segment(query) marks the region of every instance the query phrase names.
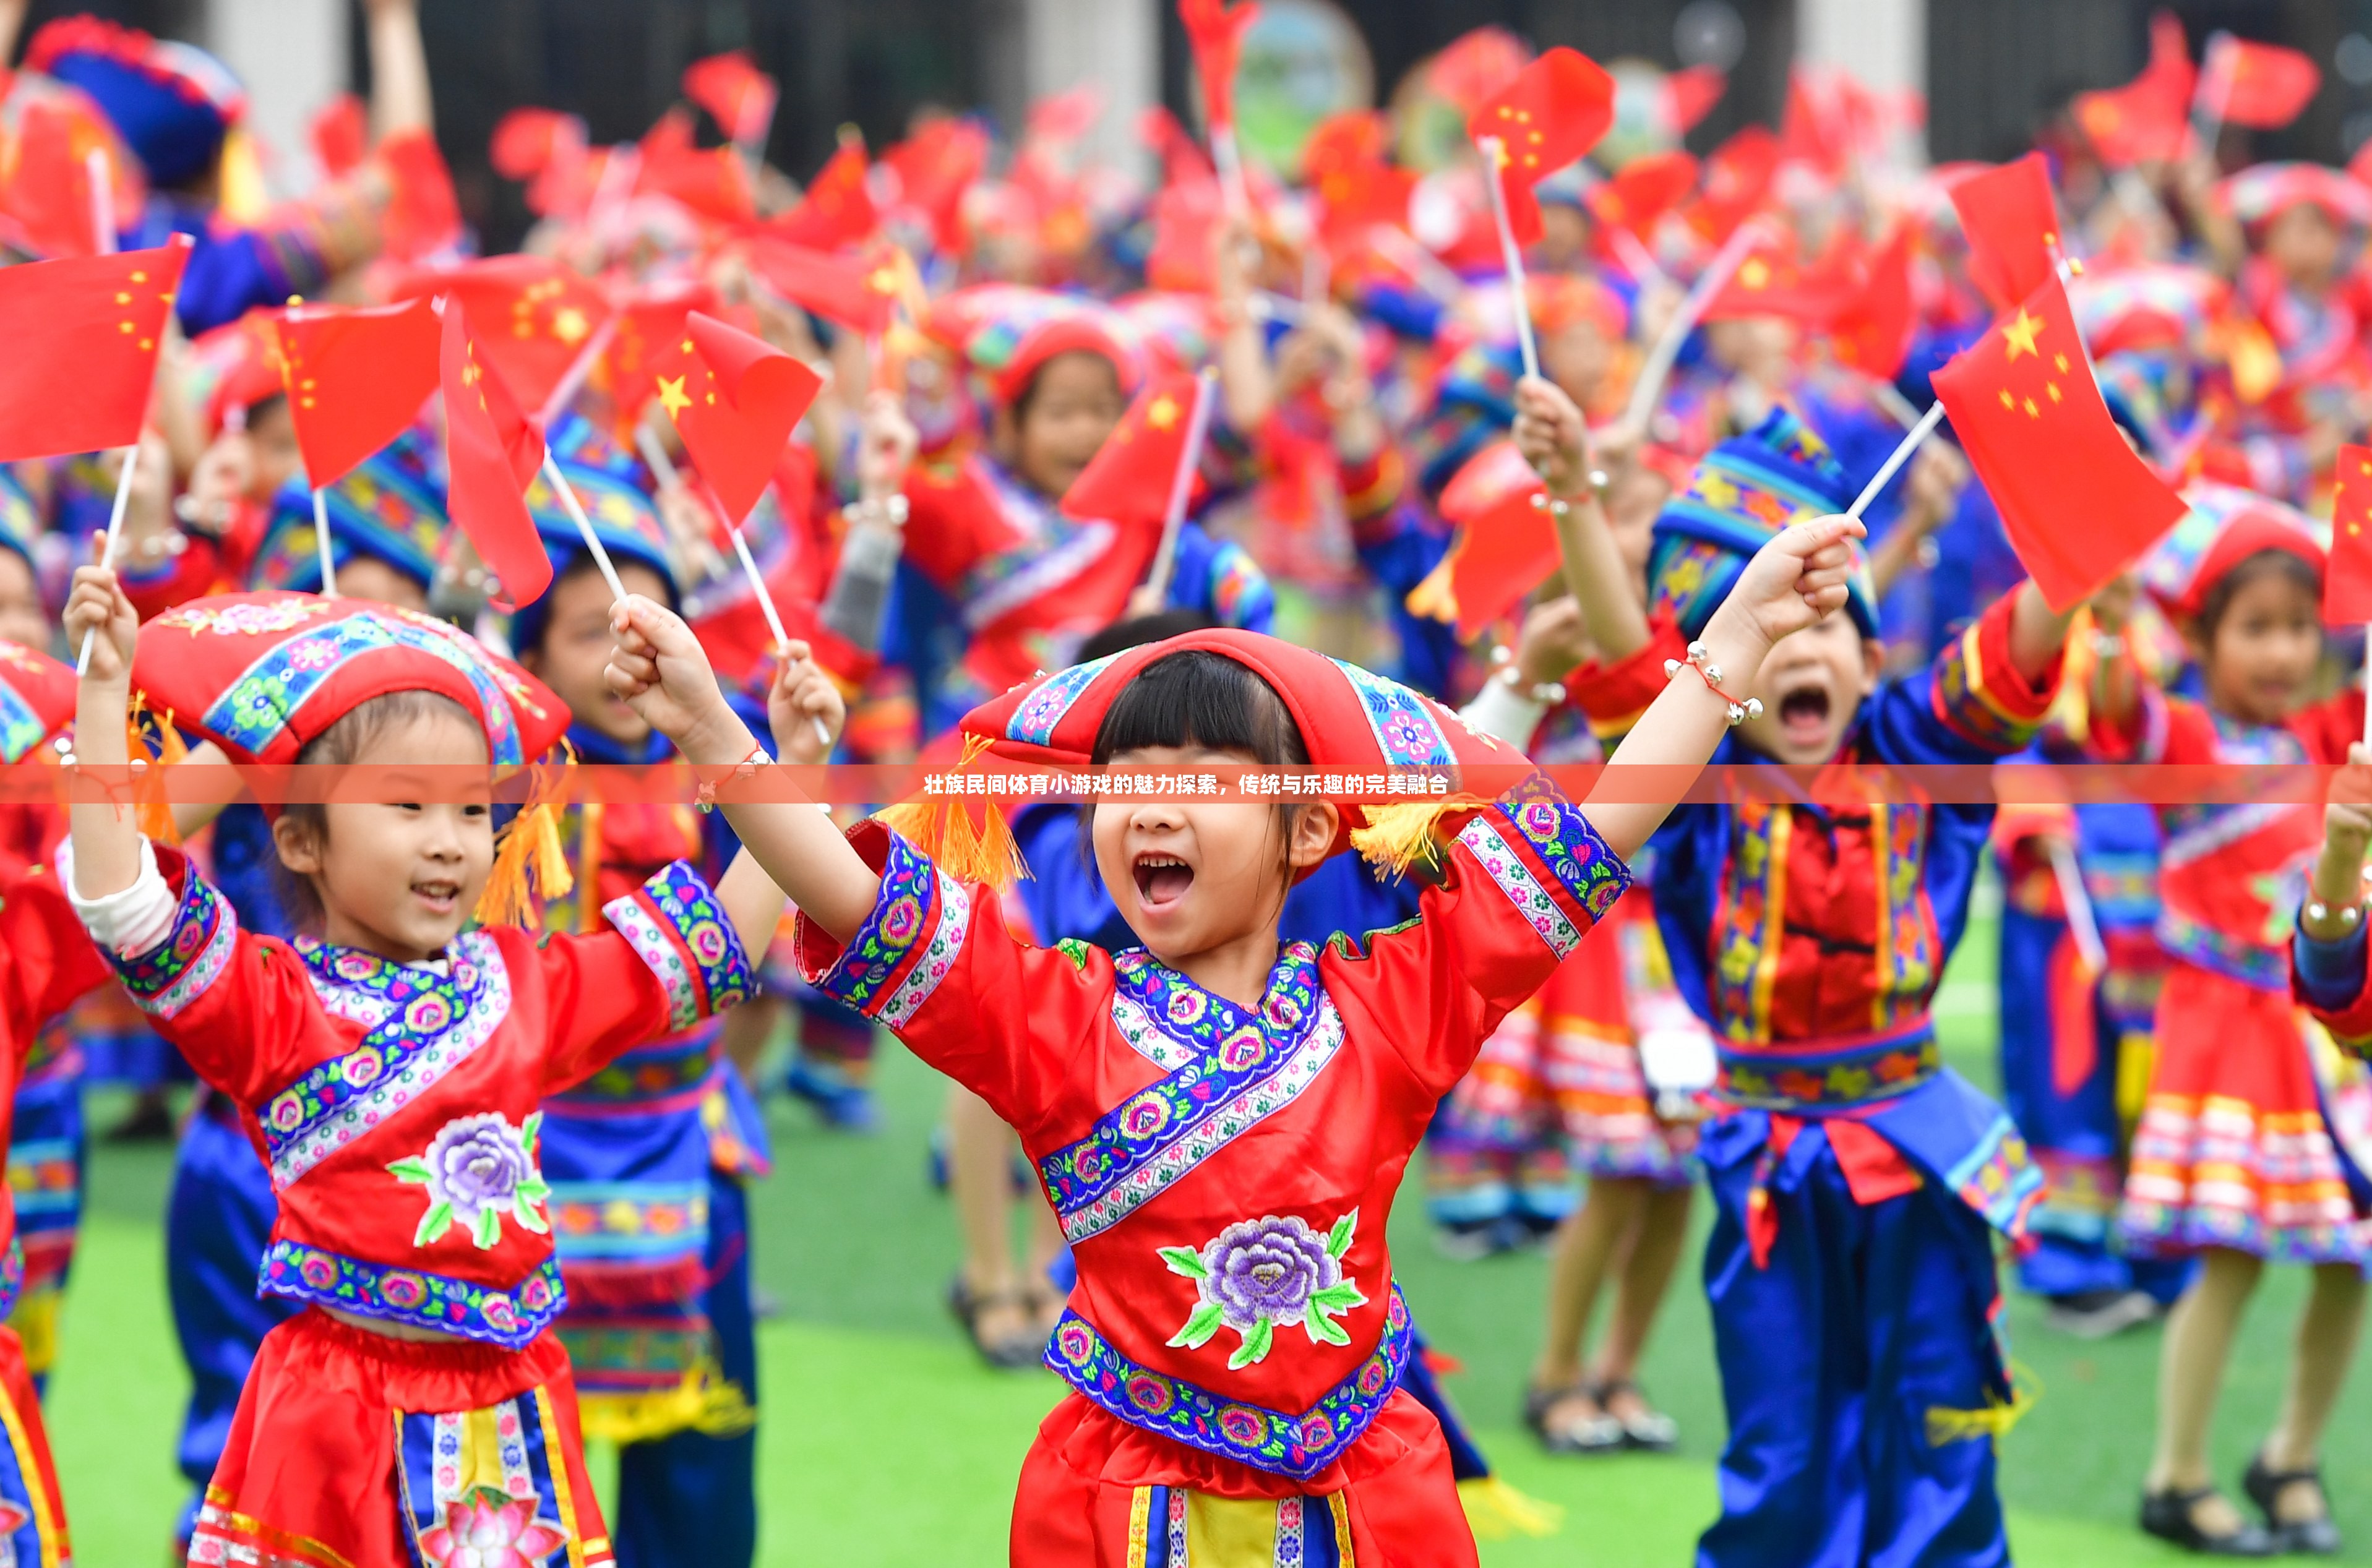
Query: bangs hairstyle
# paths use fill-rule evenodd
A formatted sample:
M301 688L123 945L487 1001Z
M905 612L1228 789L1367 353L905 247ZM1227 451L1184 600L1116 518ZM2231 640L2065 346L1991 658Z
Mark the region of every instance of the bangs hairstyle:
M2311 562L2290 550L2266 547L2245 556L2220 575L2203 596L2195 631L2202 643L2211 645L2217 630L2241 588L2270 575L2283 578L2319 602L2322 589L2321 574Z
M1264 766L1308 765L1309 755L1306 742L1277 692L1248 667L1216 653L1197 649L1179 652L1150 662L1117 694L1097 734L1092 761L1104 766L1115 753L1163 747L1244 752Z
M419 690L402 690L379 694L360 703L299 749L295 760L298 764L348 764L355 762L376 738L387 732L440 714L458 719L474 734L483 734L478 719L458 702L441 693ZM276 828L273 879L286 912L298 930L319 931L326 914L312 878L290 869L276 854ZM325 804L316 801L290 801L282 807L280 821L295 824L295 830L326 852L328 833Z

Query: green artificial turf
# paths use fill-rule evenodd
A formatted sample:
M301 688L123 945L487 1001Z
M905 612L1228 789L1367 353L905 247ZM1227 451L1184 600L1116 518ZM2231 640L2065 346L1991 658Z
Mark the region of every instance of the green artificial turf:
M1036 1422L1059 1393L1050 1375L989 1373L969 1353L940 1301L958 1253L952 1214L925 1180L924 1149L945 1087L899 1047L886 1043L879 1072L884 1130L870 1139L821 1133L798 1107L772 1102L778 1168L754 1198L756 1276L782 1312L762 1328L762 1561L772 1567L933 1568L1001 1562L1012 1484ZM1519 1489L1566 1510L1556 1537L1483 1543L1488 1568L1683 1563L1715 1507L1714 1471L1723 1417L1693 1259L1684 1268L1643 1371L1645 1385L1684 1428L1679 1456L1589 1460L1545 1458L1516 1427L1515 1415L1539 1323L1544 1264L1537 1253L1452 1263L1431 1246L1415 1175L1392 1222L1396 1258L1409 1299L1436 1346L1463 1364L1448 1384L1501 1471ZM159 1564L183 1492L171 1459L184 1386L164 1299L161 1217L169 1152L100 1144L94 1150L88 1212L48 1415L82 1564ZM2004 1483L2019 1562L2072 1568L2175 1562L2130 1524L2151 1437L2157 1331L2146 1329L2107 1343L2077 1343L2043 1330L2038 1307L2013 1295L2007 1322L2015 1356L2043 1391L2039 1407L2001 1444ZM2217 1469L2231 1486L2276 1407L2303 1275L2275 1270L2246 1322L2217 1425ZM1978 921L1938 1001L1948 1053L1965 1073L1992 1083L1991 924ZM2334 1422L2325 1462L2340 1519L2361 1561L2372 1561L2372 1433L2360 1388L2351 1388ZM111 1096L94 1101L95 1125L116 1114Z

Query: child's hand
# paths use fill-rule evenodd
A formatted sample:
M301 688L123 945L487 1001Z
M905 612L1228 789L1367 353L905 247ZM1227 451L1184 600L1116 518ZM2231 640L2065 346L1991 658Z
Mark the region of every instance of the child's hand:
M2348 747L2348 765L2333 774L2326 808L2322 865L2318 866L2315 880L2318 896L2328 893L2343 902L2356 898L2367 849L2372 847L2372 748L2358 742ZM2326 867L2333 874L2326 879L2324 873Z
M746 730L726 703L703 649L682 618L641 595L629 595L613 607L611 625L619 639L604 673L607 686L655 728L671 739L691 761L701 764L736 764L747 757Z
M901 491L919 445L919 436L897 395L884 389L868 393L863 412L857 462L861 496L867 500L884 500Z
M1839 515L1793 524L1773 537L1752 557L1707 628L1718 625L1733 636L1743 634L1760 645L1751 650L1758 661L1777 640L1817 622L1846 604L1855 565L1852 541L1867 534L1860 520Z
M768 695L769 720L781 763L811 764L827 761L845 721L845 705L835 683L812 656L809 645L795 639L789 643Z
M1560 681L1596 654L1577 601L1569 593L1537 605L1526 612L1516 645L1514 660L1520 679L1529 688Z
M77 567L64 614L64 626L71 645L79 649L86 636L92 633L90 660L85 680L110 686L126 686L136 645L138 618L111 568L94 564Z
M1516 417L1512 433L1519 451L1544 481L1552 496L1569 497L1581 494L1587 486L1589 467L1588 433L1580 410L1562 389L1541 378L1528 377L1518 381L1515 395Z

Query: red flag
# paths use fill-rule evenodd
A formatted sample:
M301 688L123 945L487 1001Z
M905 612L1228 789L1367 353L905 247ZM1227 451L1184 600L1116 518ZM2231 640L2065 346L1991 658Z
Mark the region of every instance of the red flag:
M778 238L826 251L861 244L874 234L878 218L866 187L867 164L862 142L844 142L809 184L800 203L769 226Z
M552 569L523 494L543 462L544 444L491 359L481 360L461 297L448 297L444 309L439 358L439 379L446 415L449 513L500 585L502 599L516 609L538 598L551 584Z
M622 303L614 318L615 329L601 361L616 428L628 442L649 401L657 395L656 377L660 365L671 362L684 332L684 319L694 309L714 312L718 308L714 290L703 283L685 285L661 285Z
M1455 624L1461 639L1471 639L1512 610L1559 565L1559 543L1551 514L1534 503L1546 488L1511 440L1489 446L1464 465L1444 489L1438 507L1457 529L1449 549L1434 572L1407 597L1412 612Z
M821 388L820 378L804 364L751 335L696 311L686 316L684 334L671 354L662 356L655 369L658 397L673 419L685 446L733 523L739 524L763 492L793 430Z
M1663 113L1674 131L1683 133L1694 128L1726 94L1727 74L1713 65L1700 64L1670 74L1664 79L1661 95Z
M2046 275L2041 287L1933 377L1964 451L1997 507L2017 553L2054 610L2066 612L2141 556L2186 510L2185 503L2133 450L2114 424L2092 377L2068 301L2056 277Z
M1909 350L1915 317L1911 281L1910 225L1899 223L1896 231L1870 268L1866 280L1830 325L1837 359L1877 379L1891 382L1900 372Z
M750 240L747 251L751 270L779 296L866 337L885 332L890 323L900 284L898 269L888 261L820 252L762 233Z
M778 89L773 77L758 69L745 53L736 51L698 60L687 67L680 81L685 96L708 112L730 141L744 145L761 144L766 135L777 104Z
M1119 423L1064 496L1061 508L1071 517L1155 528L1165 524L1169 495L1185 452L1199 389L1196 377L1182 370L1150 377Z
M2335 462L2332 504L2332 538L2325 581L2324 620L2333 625L2372 623L2372 447L2348 444L2340 449Z
M1948 191L1970 247L1970 275L1998 309L2007 309L2030 296L2042 282L2055 276L2059 226L2047 165L2041 152L2031 152L2018 159L1962 179Z
M317 489L331 485L413 424L439 382L440 328L430 300L418 298L401 305L366 308L301 308L277 320L283 375L308 483Z
M1682 150L1645 154L1630 160L1618 173L1590 189L1587 200L1592 213L1601 225L1621 226L1645 238L1659 219L1688 197L1696 185L1701 167L1695 157Z
M311 148L323 174L331 179L341 178L361 165L368 152L368 135L365 106L359 97L351 92L340 94L313 116L307 127Z
M2112 166L2173 159L2180 154L2186 134L2196 78L2180 19L2160 11L2152 17L2150 61L2134 82L2118 88L2078 94L2074 104L2075 119L2104 159Z
M1765 126L1749 124L1715 149L1706 162L1703 189L1692 215L1695 225L1717 245L1726 242L1738 227L1762 204L1782 157L1780 139Z
M466 304L474 322L473 338L482 359L498 369L507 390L528 406L540 410L612 311L598 285L549 257L517 254L487 258L448 270L421 270L397 281L390 294L398 300L441 295Z
M1541 236L1541 219L1532 188L1541 180L1581 157L1605 134L1614 122L1614 78L1585 55L1567 47L1550 50L1523 69L1511 83L1478 106L1467 122L1470 139L1496 139L1500 147L1497 168L1517 242L1529 245Z
M1153 207L1155 236L1145 261L1147 280L1153 288L1178 293L1206 294L1214 287L1216 237L1225 214L1221 190L1215 177L1165 187L1155 198Z
M541 215L573 215L582 212L590 198L592 165L586 124L578 118L545 109L529 108L510 110L496 124L490 144L490 161L495 172L506 179L529 182L526 198L529 210Z
M140 214L145 200L145 184L111 131L86 99L64 97L21 99L14 142L0 127L0 238L39 258L55 260L99 255L89 170L89 153L99 151L108 167L112 207L121 225Z
M1708 321L1754 317L1781 317L1808 327L1825 327L1851 307L1860 285L1847 255L1835 255L1809 267L1788 254L1778 242L1765 238L1754 244L1729 280L1708 301L1700 319Z
M2281 129L2298 118L2320 88L2320 71L2311 57L2292 48L2242 40L2220 31L2210 40L2197 89L2200 105L2221 122L2260 129Z
M399 261L411 261L456 248L462 236L461 218L449 171L431 134L416 127L391 134L378 143L378 157L390 186L389 201L380 219L383 254Z
M192 240L177 234L164 248L96 257L30 263L0 270L0 320L8 323L6 353L0 355L0 462L130 446L138 439L150 399L156 360Z
M943 116L924 120L906 140L890 148L882 161L897 178L901 202L923 212L930 220L936 243L943 250L953 250L960 237L960 207L963 195L985 168L990 146L988 134L976 120Z
M1304 146L1303 176L1320 203L1320 229L1330 250L1350 252L1378 224L1405 228L1417 175L1387 162L1390 130L1381 114L1363 110L1338 114L1320 123Z
M1230 8L1222 0L1179 0L1179 15L1188 35L1203 96L1204 122L1207 128L1233 127L1232 92L1244 34L1260 15L1257 0L1248 0Z

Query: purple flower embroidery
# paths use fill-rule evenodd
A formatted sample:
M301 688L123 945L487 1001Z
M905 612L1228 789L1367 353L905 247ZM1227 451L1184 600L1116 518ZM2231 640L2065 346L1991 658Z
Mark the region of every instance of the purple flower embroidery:
M1354 1209L1322 1236L1298 1217L1266 1216L1232 1225L1200 1250L1171 1247L1158 1249L1170 1272L1196 1281L1198 1305L1169 1344L1193 1350L1207 1342L1223 1324L1237 1330L1242 1341L1227 1362L1231 1371L1262 1361L1270 1352L1277 1326L1299 1325L1312 1343L1349 1344L1350 1334L1332 1318L1367 1300L1340 1265L1354 1238L1358 1212Z
M395 1162L387 1168L402 1182L426 1186L430 1202L414 1236L414 1246L427 1246L457 1222L468 1230L477 1248L491 1249L498 1243L501 1217L506 1211L526 1230L543 1235L549 1227L540 1207L551 1192L534 1161L541 1112L535 1112L516 1130L498 1112L475 1115L449 1121L437 1132L424 1154Z

